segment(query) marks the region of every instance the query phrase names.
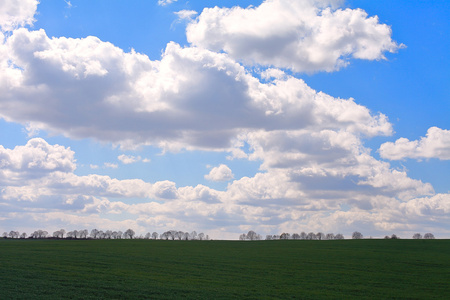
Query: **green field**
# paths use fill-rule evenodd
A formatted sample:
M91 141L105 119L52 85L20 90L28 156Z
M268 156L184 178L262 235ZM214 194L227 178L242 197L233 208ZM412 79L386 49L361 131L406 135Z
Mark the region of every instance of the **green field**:
M352 240L330 241L187 241L133 240L23 240L1 239L0 244L0 299L194 299L316 299L320 298L335 299L448 299L450 292L450 240Z

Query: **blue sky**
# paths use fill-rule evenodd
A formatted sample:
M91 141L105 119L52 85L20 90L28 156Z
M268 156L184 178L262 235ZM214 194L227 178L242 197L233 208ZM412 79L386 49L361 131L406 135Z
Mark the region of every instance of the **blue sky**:
M303 1L283 0L261 1L134 1L132 5L125 1L7 1L0 8L0 205L0 231L16 230L30 232L42 227L48 231L81 229L124 230L131 227L140 234L170 230L202 231L214 238L234 239L251 229L263 235L287 232L339 232L348 237L357 229L367 236L399 235L406 238L417 232L432 232L440 238L450 237L450 153L449 28L450 4L446 1Z

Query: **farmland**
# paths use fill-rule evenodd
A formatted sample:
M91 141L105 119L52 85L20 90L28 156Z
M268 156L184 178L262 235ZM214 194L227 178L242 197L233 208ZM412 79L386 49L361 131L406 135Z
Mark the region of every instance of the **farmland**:
M306 299L362 299L402 298L415 299L442 299L450 294L450 240L349 240L327 241L188 241L132 240L36 240L2 239L0 243L0 299L142 299L147 298L176 299L180 298L203 299L285 299L289 298Z

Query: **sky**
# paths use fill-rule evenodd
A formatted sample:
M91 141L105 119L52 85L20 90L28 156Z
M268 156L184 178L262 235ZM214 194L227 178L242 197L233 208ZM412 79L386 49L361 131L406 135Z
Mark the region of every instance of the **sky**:
M0 4L0 232L15 230L22 232L91 229L124 231L130 227L138 234L174 230L203 232L214 239L237 239L240 234L253 230L261 235L308 232L341 233L348 239L355 230L373 238L394 234L408 239L415 233L431 232L438 238L450 238L450 58L450 5L449 1L269 0L264 1L166 0L127 1L55 0L3 0Z

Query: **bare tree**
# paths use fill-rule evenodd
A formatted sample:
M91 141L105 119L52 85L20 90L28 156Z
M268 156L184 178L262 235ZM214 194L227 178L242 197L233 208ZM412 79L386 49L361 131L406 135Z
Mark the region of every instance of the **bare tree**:
M301 232L300 235L300 239L304 240L307 239L307 234L305 232Z
M396 234L392 234L391 237L391 239L400 239Z
M251 230L247 233L246 238L248 240L252 240L250 241L257 240L261 240L261 236L252 230Z
M167 240L173 240L173 239L172 235L170 231L167 231L163 233L160 237L162 237L162 239Z
M200 233L199 232L198 237L199 240L203 240L205 238L205 234L204 233Z
M319 240L325 240L326 236L324 233L320 232L319 231L316 235L316 239Z
M112 235L112 231L110 230L106 230L104 233L104 238L107 239L111 239Z
M292 239L297 240L301 239L300 238L300 235L298 233L294 233L293 235L292 233Z
M362 239L363 237L363 236L360 232L356 231L354 233L353 231L352 238L353 239Z
M424 235L424 239L435 239L434 235L431 233L427 233Z
M32 238L46 238L48 234L48 232L43 230L39 230L41 229L35 231L29 236Z
M135 234L134 230L130 229L127 230L123 233L125 234L123 234L125 238L134 239L132 238L136 235Z
M92 229L90 235L93 239L97 239L99 234L99 230L95 229Z
M415 233L412 238L415 239L422 239L422 235L419 233Z
M80 230L79 233L79 237L82 238L86 239L88 235L88 230L86 229L82 230Z
M178 238L178 231L174 230L170 230L169 233L170 231L170 236L169 236L172 240L176 240L174 239Z
M283 233L280 235L280 239L285 240L290 239L290 234L288 233Z
M25 239L27 237L27 233L25 232L23 232L20 237L21 239Z
M343 240L344 238L344 236L340 233L339 233L335 235L335 240Z
M312 232L308 233L308 234L306 238L308 240L316 240L316 234L315 234Z
M332 233L328 233L326 236L326 240L334 240L335 239L335 235Z
M20 233L18 232L20 231L10 231L8 235L9 237L14 238L19 238Z
M61 230L56 231L53 233L53 237L58 238L64 238L65 230L63 229L59 229Z
M3 238L7 238L8 237L8 233L6 232L5 231L2 235Z
M156 240L158 238L159 234L157 232L153 232L152 234L152 238Z

